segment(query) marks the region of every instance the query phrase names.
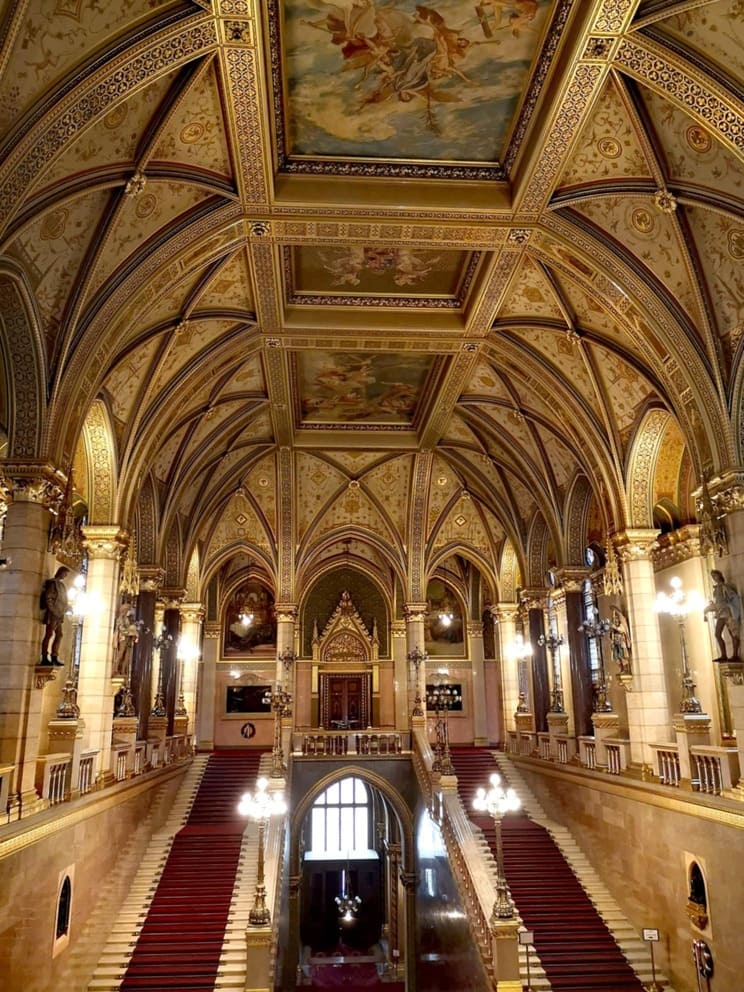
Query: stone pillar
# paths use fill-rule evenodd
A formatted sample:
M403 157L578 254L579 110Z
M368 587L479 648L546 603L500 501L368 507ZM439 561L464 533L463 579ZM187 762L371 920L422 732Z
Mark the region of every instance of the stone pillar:
M622 566L629 625L632 639L633 688L627 697L629 732L632 760L646 766L653 766L649 743L670 740L669 711L657 614L654 610L656 588L651 552L658 533L653 530L633 529L614 536L614 543Z
M155 613L157 594L164 576L163 570L156 566L141 566L138 571L140 585L137 601L136 616L141 625L140 636L133 652L131 686L135 710L138 715L138 740L148 740L148 721L158 683L153 677L153 632L160 630L156 625Z
M174 718L177 705L177 698L179 686L179 662L177 654L180 631L180 607L185 595L185 589L169 588L160 590L163 603L163 626L170 639L160 653L160 662L163 667L162 676L163 693L168 719L167 732L171 736L174 732Z
M595 712L592 717L592 724L594 729L596 765L598 770L606 770L608 766L607 747L606 743L608 739L617 738L619 730L619 715L612 712Z
M115 524L86 526L83 531L84 543L88 556L86 590L92 606L82 625L81 656L78 686L78 705L86 726L89 746L99 750L96 780L112 780L111 753L113 710L113 697L111 679L111 667L113 651L113 628L118 598L119 560L127 542L127 535Z
M733 727L736 734L740 775L737 787L740 793L744 794L744 663L739 662L722 665L721 674L727 684Z
M202 624L204 616L204 609L201 603L193 602L180 604L180 635L179 650L181 670L179 690L183 697L183 703L193 731L196 725L195 721L197 705L197 683L202 641Z
M573 687L571 678L570 645L567 596L569 591L565 586L554 591L548 598L546 617L546 631L548 636L551 632L562 639L562 644L556 647L554 658L548 653L548 664L551 680L551 687L555 689L555 670L559 672L560 686L562 692L565 719L560 723L567 728L566 732L573 736L576 732L574 717ZM551 626L551 601L554 614L554 622Z
M544 634L543 604L545 600L545 590L525 590L525 604L528 610L528 632L533 651L531 662L532 710L534 717L535 730L539 732L547 729L547 713L550 707L550 684L548 676L548 660L546 648L539 643L540 636Z
M220 651L220 641L222 630L220 622L206 621L204 627L204 637L200 669L201 675L199 689L199 707L197 715L197 734L199 751L211 751L214 747L215 709L217 705L224 707L224 700L216 700L216 666Z
M472 702L474 746L484 746L488 744L489 740L486 711L486 698L483 627L481 622L467 622L467 631L472 673Z
M12 490L12 500L7 511L2 550L5 565L0 569L0 622L3 628L0 643L0 765L15 765L10 786L11 804L17 817L31 815L43 807L35 788L36 765L41 734L42 690L47 681L64 672L62 668L37 672L43 628L40 623L40 598L43 582L53 574L55 567L49 568L47 550L50 521L49 499L62 494L50 466L38 466L37 477L26 476L24 468L5 463L4 469Z
M507 730L515 728L514 716L518 707L520 690L519 681L518 658L512 653L517 635L518 606L514 603L504 603L490 608L498 627L498 651L501 679L504 735Z
M409 603L403 608L407 625L407 652L411 654L415 649L425 654L425 634L424 625L428 607L427 603ZM417 696L423 716L411 716L411 727L415 723L425 728L426 710L426 662L422 660L417 673L414 665L409 662L409 666L411 678L411 687L409 713L413 714Z
M408 695L409 676L407 659L406 624L404 620L395 620L391 625L391 641L394 671L394 703L395 727L397 731L408 730L410 713Z
M711 741L711 721L709 715L705 713L676 713L673 719L673 725L678 749L680 768L680 778L689 780L692 784L699 784L697 773L690 754L690 747L710 745Z

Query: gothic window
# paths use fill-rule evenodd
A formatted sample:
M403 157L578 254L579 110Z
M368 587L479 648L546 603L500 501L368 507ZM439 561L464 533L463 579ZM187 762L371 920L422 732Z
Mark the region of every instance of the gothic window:
M367 853L371 846L370 830L372 821L369 790L360 778L349 777L333 784L315 800L311 813L310 853L317 857L352 857Z
M585 579L582 586L582 609L584 621L591 624L597 621L597 610L592 579ZM592 681L596 683L600 681L600 674L601 670L599 652L600 648L598 636L587 638L589 664Z

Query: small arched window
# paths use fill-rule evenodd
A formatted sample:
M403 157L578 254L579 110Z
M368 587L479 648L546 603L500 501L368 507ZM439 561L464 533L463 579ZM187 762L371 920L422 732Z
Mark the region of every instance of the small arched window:
M71 905L71 884L70 877L66 875L60 889L57 907L56 928L55 939L58 939L68 934L69 930Z
M370 848L370 826L372 821L369 790L361 778L349 777L331 785L316 799L311 812L311 834L310 853L317 857L352 857L366 854Z

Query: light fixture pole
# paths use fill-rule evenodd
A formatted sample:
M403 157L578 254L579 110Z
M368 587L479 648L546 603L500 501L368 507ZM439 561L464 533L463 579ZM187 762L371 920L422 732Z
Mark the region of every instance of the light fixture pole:
M560 647L564 642L563 637L555 631L555 617L552 604L552 598L548 597L548 622L549 630L547 635L543 633L538 638L538 645L547 646L551 659L551 666L553 677L550 712L561 714L565 712L564 706L560 662Z
M611 622L608 618L600 619L599 611L596 605L591 605L587 610L587 618L579 625L578 630L584 633L589 643L596 643L597 647L599 667L597 683L595 687L596 693L593 701L595 712L612 712L612 705L608 698L608 685L604 663L602 638L609 634L612 628Z
M505 813L519 809L520 801L513 789L504 790L501 786L501 778L496 772L490 776L490 789L479 787L473 802L473 808L480 812L487 812L492 816L495 830L497 851L497 876L496 887L497 895L492 911L491 922L514 919L514 906L510 896L504 873L501 823Z
M698 714L703 712L702 706L695 694L696 687L688 662L685 632L686 619L689 613L695 611L702 612L705 604L702 595L695 590L685 592L682 587L682 580L678 577L670 578L671 594L659 590L655 603L655 611L675 617L678 625L680 644L683 695L680 704L680 712Z
M290 687L289 677L293 664L297 660L297 656L290 647L285 647L278 655L278 661L282 664L283 678L283 683L286 688Z
M282 742L282 718L289 713L292 697L291 693L283 688L278 682L274 690L268 690L263 697L263 703L270 706L274 714L274 737L272 751L272 757L271 778L283 778L286 770Z
M253 906L249 912L249 923L254 926L264 926L270 923L270 912L266 904L266 895L264 861L264 839L266 827L272 815L282 815L288 810L282 792L267 792L268 780L262 777L257 780L255 793L245 792L237 808L240 814L249 817L258 823L258 853L256 885Z
M427 694L427 706L434 708L436 715L436 734L435 757L431 770L439 772L443 775L450 776L456 773L452 762L449 744L448 717L449 711L462 700L461 694L452 686L448 684L434 686L431 693Z
M412 711L412 717L424 717L424 712L422 706L422 699L420 691L420 687L419 674L422 663L425 664L428 659L428 655L426 651L422 651L417 645L407 656L408 661L413 665L415 672L415 694L414 707Z
M152 646L158 653L159 660L158 687L152 709L150 715L159 718L165 717L167 714L164 696L164 654L167 647L172 641L173 637L167 630L165 626L163 626L159 635L153 639Z

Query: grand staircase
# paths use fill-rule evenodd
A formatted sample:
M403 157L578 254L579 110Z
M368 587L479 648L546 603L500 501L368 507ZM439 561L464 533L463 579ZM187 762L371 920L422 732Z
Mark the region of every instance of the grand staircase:
M548 987L557 992L641 992L651 976L644 947L566 831L550 823L508 760L499 755L497 764L494 752L481 748L456 748L452 756L458 780L459 795L467 813L495 855L495 829L491 817L473 813L472 802L478 786L488 786L489 777L495 770L501 774L505 785L513 786L524 803L519 813L506 816L502 822L504 872L518 913L527 929L535 931L535 949L540 962L533 972L533 988ZM553 835L553 826L572 850L575 867L569 863ZM628 945L622 951L611 928L622 931ZM579 879L574 867L582 868L587 877L587 889Z
M165 830L154 837L119 918L88 992L212 992L217 987L230 986L218 979L235 892L246 824L235 808L243 792L254 786L262 752L257 750L227 750L196 758L184 782Z

